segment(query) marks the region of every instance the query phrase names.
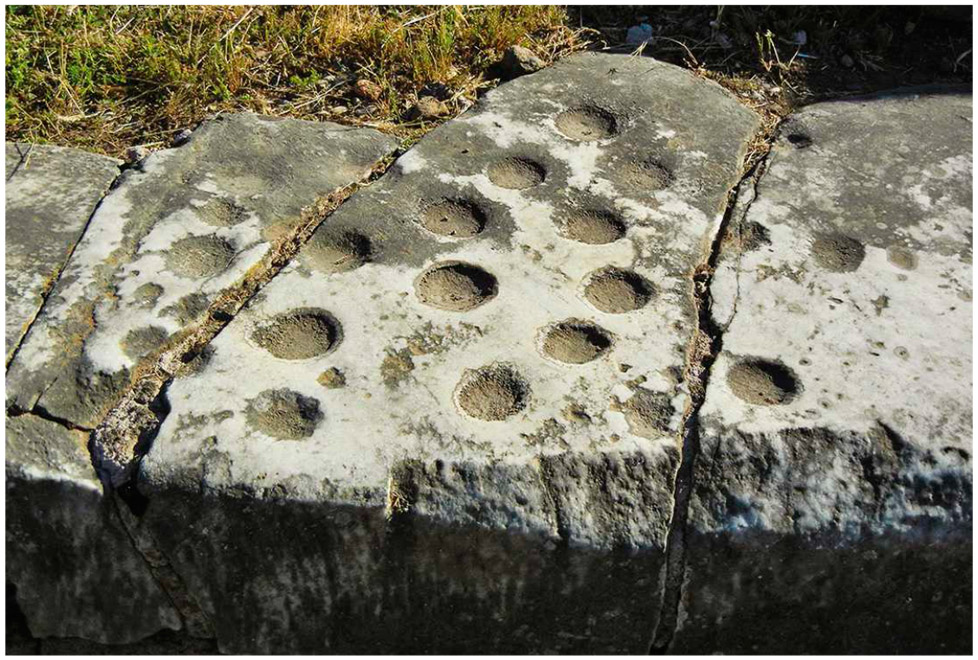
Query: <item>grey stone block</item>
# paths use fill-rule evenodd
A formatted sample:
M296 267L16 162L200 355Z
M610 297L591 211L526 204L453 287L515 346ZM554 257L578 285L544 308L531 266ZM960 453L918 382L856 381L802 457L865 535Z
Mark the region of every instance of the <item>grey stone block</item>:
M933 90L817 104L795 113L783 126L745 216L734 218L710 292L723 348L713 368L701 417L701 437L690 510L689 569L675 651L797 653L961 652L970 646L970 537L972 525L972 103L970 93Z
M6 418L6 580L17 587L17 601L35 638L74 637L105 643L133 642L164 629L180 630L181 620L122 527L111 500L104 498L86 449L88 433L67 430L59 424L28 415Z
M118 174L121 161L73 149L46 145L8 143L5 148L6 179L5 198L5 301L5 352L8 361L40 309L46 295L53 285L84 229L94 209Z
M469 112L431 132L397 161L389 172L330 216L299 254L214 340L202 369L174 380L165 393L169 412L142 463L138 487L151 501L143 524L161 541L187 584L207 597L222 650L369 650L646 652L659 608L662 553L670 517L682 413L688 399L680 378L695 325L690 273L706 257L759 119L718 86L672 66L647 59L586 54L498 87ZM177 533L200 512L207 518L176 547ZM254 612L231 611L229 601L256 603ZM316 554L308 559L299 550L307 534Z
M132 369L170 337L192 325L224 288L236 282L265 255L272 242L298 223L300 211L321 196L367 176L374 165L396 147L395 141L373 130L344 127L335 124L273 119L246 114L222 115L203 123L185 145L154 153L124 174L118 186L103 201L7 373L7 403L27 411L39 406L51 415L91 429L129 380Z

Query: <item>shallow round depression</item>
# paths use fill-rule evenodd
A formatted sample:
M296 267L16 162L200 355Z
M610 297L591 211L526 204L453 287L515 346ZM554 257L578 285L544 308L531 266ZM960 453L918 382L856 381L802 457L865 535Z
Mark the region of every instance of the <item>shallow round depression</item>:
M531 159L520 157L509 157L493 163L487 170L487 175L492 183L502 188L520 190L530 188L542 184L546 177L546 170L541 164Z
M741 400L754 405L779 405L788 403L795 398L801 388L798 379L790 369L779 362L755 358L749 358L737 362L728 369L726 380L729 388Z
M614 114L596 106L584 106L563 111L555 118L555 125L558 131L566 137L578 141L592 141L606 139L617 135L619 129L617 120Z
M486 215L479 205L469 200L453 199L449 199L426 205L421 211L421 223L424 228L437 235L454 238L469 238L482 232L486 224Z
M590 209L575 209L567 213L558 231L566 238L590 245L597 245L611 243L623 237L626 232L626 226L620 217L609 211Z
M249 401L245 413L246 420L252 427L273 438L280 440L300 440L311 437L323 416L318 400L285 388L262 391L256 398Z
M615 314L624 313L636 310L646 305L653 295L653 290L651 284L638 274L631 271L615 267L606 267L591 274L584 289L584 297L597 309L603 312Z
M596 324L578 319L567 319L567 320L552 324L542 330L541 352L548 358L566 364L583 364L591 361L606 353L612 344L612 335Z
M485 421L501 421L521 411L526 407L529 394L528 385L512 366L495 364L472 370L466 370L456 389L455 397L458 407L468 416Z
M263 348L277 358L287 360L301 360L320 356L330 351L339 343L341 334L338 322L325 310L314 308L301 308L279 314L255 329L250 337L254 343Z
M421 302L429 306L446 311L469 311L487 302L497 294L497 282L494 276L478 266L458 261L449 261L433 265L418 276L414 284L416 295Z
M329 274L353 270L364 264L369 257L370 251L370 243L366 236L353 231L317 231L302 251L302 258L306 265L312 269Z
M178 240L166 251L165 260L168 270L177 275L192 278L212 277L224 271L230 263L235 253L233 247L224 239L215 235L204 235L202 236L189 236Z

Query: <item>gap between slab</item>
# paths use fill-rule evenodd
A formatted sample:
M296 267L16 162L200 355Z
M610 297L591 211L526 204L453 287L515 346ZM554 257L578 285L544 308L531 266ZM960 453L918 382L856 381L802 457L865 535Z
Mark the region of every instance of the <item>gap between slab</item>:
M84 224L81 231L66 253L64 258L53 273L48 277L44 289L40 292L41 298L41 304L35 309L33 314L22 327L17 341L5 358L5 370L10 366L37 319L47 303L49 296L54 289L77 247L85 236L93 218L110 192L115 188L124 172L130 165L124 164L117 167L117 174L105 189ZM22 165L28 158L32 150L30 147L22 156L17 165L6 180L8 182L16 175ZM60 420L51 418L45 418L63 424Z
M665 575L661 605L649 650L650 655L667 654L678 625L679 611L685 585L686 555L686 530L689 506L693 485L695 464L699 451L699 412L704 402L712 366L722 347L723 334L730 321L722 325L713 317L710 288L722 247L736 212L740 211L741 220L757 197L757 184L764 173L771 147L781 121L756 136L763 146L760 155L753 164L747 163L740 181L729 191L725 211L712 241L709 255L692 273L691 282L695 308L697 312L697 325L688 347L684 381L690 394L680 431L681 459L674 480L674 506L666 539L665 556ZM738 201L746 187L751 187L751 197L738 209Z
M318 227L330 217L349 197L385 174L403 150L399 148L375 165L368 176L321 197L301 213L302 221L295 230L272 246L263 258L233 286L223 292L198 323L170 342L149 361L136 365L129 387L108 410L94 429L82 429L90 432L88 448L92 464L118 519L138 554L144 559L151 574L177 610L189 635L198 638L214 638L214 626L148 531L139 528L138 519L148 503L135 489L135 480L139 465L168 411L163 400L167 386L186 364L201 352L235 317L240 310L292 260ZM67 426L67 422L41 414L44 418Z

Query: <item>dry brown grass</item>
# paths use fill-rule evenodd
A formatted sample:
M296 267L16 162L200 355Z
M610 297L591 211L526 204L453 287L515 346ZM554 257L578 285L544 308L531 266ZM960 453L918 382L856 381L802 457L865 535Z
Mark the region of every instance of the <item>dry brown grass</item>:
M405 136L426 131L433 122L407 119L419 95L431 95L446 102L451 116L471 103L479 89L489 84L487 69L513 44L528 46L547 61L585 45L583 31L568 29L562 8L551 6L399 6L229 7L213 6L127 7L88 6L6 7L7 139L64 144L118 156L133 144L164 145L180 130L217 111L248 110L265 114L370 125ZM353 85L361 78L377 83L381 92L376 99L358 99Z

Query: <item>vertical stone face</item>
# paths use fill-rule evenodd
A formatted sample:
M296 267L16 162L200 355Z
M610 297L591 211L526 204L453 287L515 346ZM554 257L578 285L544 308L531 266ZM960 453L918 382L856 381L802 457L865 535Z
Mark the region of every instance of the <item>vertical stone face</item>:
M394 141L372 130L346 128L332 124L270 119L252 115L220 116L204 123L184 146L151 154L136 168L126 171L117 187L104 199L7 373L7 402L25 411L38 407L77 426L93 427L125 384L132 369L175 334L191 325L223 290L237 281L266 254L271 243L297 224L301 210L322 195L365 177L374 165L394 149Z
M798 608L819 635L836 635L838 624L830 609L856 592L875 594L872 603L928 601L942 604L936 609L865 604L864 627L886 621L895 629L943 631L942 635L899 635L891 640L853 628L820 647L826 652L952 652L965 642L962 604L971 598L968 580L972 510L972 96L945 91L816 104L794 114L783 126L747 212L732 222L711 291L723 348L713 368L701 417L701 437L690 517L692 530L703 536L691 547L685 625L676 644L688 651L781 652L813 649L789 633L762 636L760 627L739 628L734 612L768 621L761 608ZM803 575L824 576L822 597L800 580ZM720 580L715 569L726 565L737 580ZM746 645L751 630L759 640Z
M72 249L79 239L94 209L119 173L121 161L76 150L53 146L6 143L5 152L6 176L5 199L5 301L5 352L8 360L43 304L44 296L54 284Z
M686 349L696 327L689 274L705 258L759 121L719 87L667 64L618 56L580 55L491 91L475 109L435 130L399 159L385 177L358 193L327 219L300 253L211 343L207 363L167 388L168 413L142 465L139 488L152 502L142 523L161 542L188 584L208 598L221 648L238 651L348 649L646 652L658 612L662 553L673 505L672 493L686 393L681 383ZM315 557L308 558L303 539L277 527L276 516L291 516L314 537ZM228 604L253 602L261 593L261 625ZM200 510L210 511L182 542L176 532ZM320 636L308 636L306 610L321 616ZM212 567L234 565L235 577ZM261 550L244 550L257 537Z
M181 620L122 527L110 501L104 498L86 451L88 435L30 415L6 418L6 580L16 586L18 603L34 637L75 637L106 643L134 642L163 629L181 629Z

